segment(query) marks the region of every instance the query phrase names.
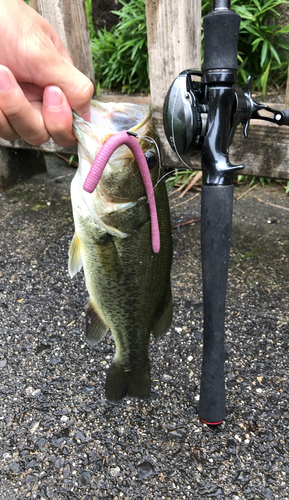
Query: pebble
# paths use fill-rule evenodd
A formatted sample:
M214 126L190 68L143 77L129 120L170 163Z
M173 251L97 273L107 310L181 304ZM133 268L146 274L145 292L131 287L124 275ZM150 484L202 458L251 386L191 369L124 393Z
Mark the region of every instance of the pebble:
M85 486L91 482L92 478L91 473L87 471L82 473L81 473L79 477L78 478L78 482L81 486Z
M55 366L56 365L62 362L62 358L60 357L52 357L50 361L51 365Z
M36 430L39 428L40 422L39 420L38 422L34 423L30 429L30 433L32 434L36 432Z
M137 479L140 480L146 479L148 477L154 473L154 470L152 466L149 462L143 462L138 466L137 473Z
M110 469L110 473L112 477L114 477L120 474L121 470L118 466L114 468L112 468Z
M6 201L10 194L5 192L1 198L0 228L3 239L5 261L1 261L0 310L0 361L6 361L0 382L0 436L1 500L17 500L29 498L37 500L106 500L114 498L152 500L206 500L210 498L223 500L263 498L269 500L289 497L288 473L289 443L286 430L289 425L288 400L288 323L279 320L288 318L288 248L289 221L285 213L280 224L263 224L271 216L267 207L246 196L234 204L233 228L226 307L226 420L215 429L200 423L198 415L202 352L202 311L192 305L202 302L200 247L200 225L183 226L174 232L174 262L172 272L174 315L172 328L149 348L153 394L146 402L130 397L117 404L105 401L104 390L108 365L115 352L114 341L109 333L93 348L85 343L85 318L83 314L88 299L82 271L71 280L67 271L67 251L74 232L69 201L60 198L69 195L69 183L57 185L41 175L22 186L15 205ZM272 199L267 188L258 195L278 205L289 204L289 198ZM53 199L49 212L28 210L30 206L43 203ZM199 211L198 197L186 206L186 211ZM27 208L21 200L23 194L36 197ZM270 211L279 221L281 210L270 207ZM256 245L260 246L251 259L248 254ZM241 210L247 218L240 224ZM182 215L188 218L181 204Z
M262 490L262 494L263 494L265 499L268 500L273 500L274 498L274 496L272 490L269 488L265 488Z
M15 474L19 473L20 469L20 466L18 462L12 462L9 466L10 471L14 474Z
M38 397L41 393L41 389L35 389L37 390L33 390L31 394L32 397Z

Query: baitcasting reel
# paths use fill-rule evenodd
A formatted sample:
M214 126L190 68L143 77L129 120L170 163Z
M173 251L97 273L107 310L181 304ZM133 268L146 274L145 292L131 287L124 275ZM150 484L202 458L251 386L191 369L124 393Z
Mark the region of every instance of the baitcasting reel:
M184 155L193 156L197 154L201 151L207 131L208 113L209 106L208 87L208 83L193 81L194 76L203 77L203 72L195 70L185 70L175 79L168 92L165 99L163 111L163 119L166 136L173 150L180 156ZM228 137L226 137L227 147L231 145L237 127L241 122L245 137L248 137L248 130L250 119L260 119L272 122L278 125L289 125L289 110L281 111L275 110L254 100L251 95L251 77L249 77L244 91L238 86L234 84L233 87L234 94L230 111ZM271 116L261 116L259 110L265 110L271 114Z

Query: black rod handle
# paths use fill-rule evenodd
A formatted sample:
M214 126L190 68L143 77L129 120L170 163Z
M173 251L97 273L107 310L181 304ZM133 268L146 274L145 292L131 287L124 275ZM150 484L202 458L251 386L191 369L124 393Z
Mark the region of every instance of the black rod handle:
M233 203L233 185L224 186L218 185L216 186L202 186L201 201L201 241L203 284L204 321L203 358L199 409L199 417L206 423L214 425L223 422L226 413L225 405L224 360L224 323L226 290L231 234Z
M240 16L235 12L227 8L226 5L230 2L222 2L218 1L215 6L216 9L204 17L203 23L204 33L204 54L203 71L214 70L220 71L225 70L230 70L236 73L238 68L237 54L239 29L240 23ZM223 9L221 7L223 3Z

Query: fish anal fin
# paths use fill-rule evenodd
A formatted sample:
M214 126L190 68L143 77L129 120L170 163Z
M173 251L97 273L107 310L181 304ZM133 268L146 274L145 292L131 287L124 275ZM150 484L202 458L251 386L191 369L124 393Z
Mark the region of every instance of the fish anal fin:
M171 291L169 291L169 293L167 297L166 304L160 316L158 317L153 326L153 331L152 329L153 334L156 339L161 337L170 327L172 321L173 313L173 309Z
M81 246L80 241L76 233L75 233L69 247L69 255L68 270L71 278L72 278L81 270L83 263L82 264L81 250Z
M108 329L108 327L101 318L93 306L89 304L86 311L86 339L89 344L93 345L100 341L104 336Z
M135 397L141 399L146 399L150 398L151 388L149 361L143 369L136 371L132 371L126 370L121 366L114 362L113 362L108 373L105 388L105 395L108 400L114 402L119 402L124 396Z

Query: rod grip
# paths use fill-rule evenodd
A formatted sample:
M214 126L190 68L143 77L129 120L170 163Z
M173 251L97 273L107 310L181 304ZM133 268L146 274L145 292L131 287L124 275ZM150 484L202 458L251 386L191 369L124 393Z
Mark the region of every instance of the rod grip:
M204 31L204 56L203 71L212 70L232 70L237 71L238 67L237 54L239 29L240 23L240 16L234 11L227 9L213 11L204 17L203 23Z
M201 201L201 241L203 286L204 320L203 358L199 410L199 416L204 422L215 425L223 421L226 413L225 406L224 359L224 324L226 291L231 235L233 204L233 185L220 185L202 186Z

